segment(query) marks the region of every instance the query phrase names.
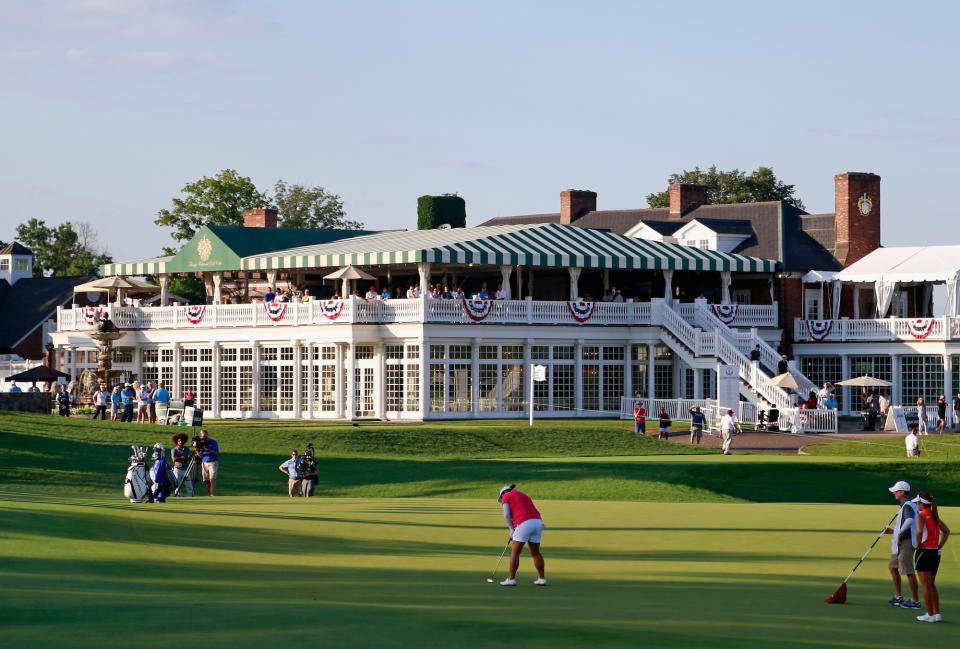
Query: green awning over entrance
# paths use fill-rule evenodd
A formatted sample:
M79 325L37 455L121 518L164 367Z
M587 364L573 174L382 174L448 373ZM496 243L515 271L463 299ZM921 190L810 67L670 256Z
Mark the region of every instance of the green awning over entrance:
M569 267L627 269L659 269L774 273L777 261L640 239L586 228L550 223L449 229L443 230L385 232L345 239L332 243L302 246L272 253L247 256L241 263L244 270L339 267L346 265L384 265L423 262L454 264L520 265L530 267Z

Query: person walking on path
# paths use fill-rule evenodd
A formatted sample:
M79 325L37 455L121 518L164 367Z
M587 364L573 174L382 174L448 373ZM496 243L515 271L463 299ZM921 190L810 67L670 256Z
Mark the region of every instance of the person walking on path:
M722 439L722 451L724 455L729 455L731 451L733 436L742 432L732 410L728 409L721 419L720 424Z
M670 427L672 422L667 412L665 407L661 407L659 411L659 430L658 439L668 440L669 438Z
M635 422L635 433L639 433L645 435L645 426L646 410L639 400L633 410L633 414Z
M908 482L900 480L888 489L901 505L896 517L893 527L885 527L882 533L892 535L891 546L892 555L888 566L895 589L895 595L888 603L892 606L898 606L909 609L919 609L923 607L918 601L918 594L913 557L913 550L915 543L915 526L918 510L916 504L910 500L910 486ZM902 596L902 578L905 574L907 577L912 599L904 600Z
M919 507L917 522L917 549L915 557L915 569L922 587L926 613L917 617L917 621L932 622L941 622L939 602L939 594L935 584L942 549L951 531L939 517L936 502L928 492L920 492L914 501Z
M918 410L918 435L928 435L929 433L928 429L929 425L925 405L924 398L919 397L916 403Z
M512 544L508 578L500 582L500 586L517 586L516 575L519 565L519 557L525 543L529 545L529 550L539 576L533 583L538 586L547 586L544 570L544 560L540 552L540 544L544 526L541 515L528 495L516 490L516 484L500 488L498 501L502 506L504 518L510 531L510 537Z
M291 458L279 465L279 470L288 476L288 493L290 498L294 498L301 493L301 476L299 468L299 464L298 451L295 449L291 451Z
M202 480L207 483L208 495L211 497L215 496L216 480L218 476L219 458L219 447L217 441L209 437L207 429L202 429L200 436L203 441L203 450L199 453L201 461L201 472Z
M944 430L946 422L946 412L947 404L945 395L941 394L938 399L937 404L938 421L937 422L937 430L938 434L942 434Z
M705 422L705 416L702 412L700 406L692 406L689 411L691 415L690 444L700 445L703 431L703 426Z

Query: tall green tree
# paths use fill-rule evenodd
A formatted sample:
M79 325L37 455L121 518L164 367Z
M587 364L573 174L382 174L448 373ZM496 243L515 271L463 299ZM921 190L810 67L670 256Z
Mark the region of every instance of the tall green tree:
M174 197L172 209L161 209L154 222L158 225L173 228L172 237L175 241L186 242L204 225L243 225L243 213L245 209L269 206L268 195L259 191L251 179L240 175L236 170L226 169L212 177L204 177L183 187L181 191L182 197Z
M799 209L805 211L805 207L802 201L795 193L795 186L783 182L777 178L772 168L761 166L749 174L738 169L727 171L718 170L715 165L703 171L698 167L669 175L668 184L681 183L701 184L707 187L707 203L716 204L774 201L782 201ZM669 190L649 194L646 198L650 207L670 207Z
M419 196L417 202L418 226L419 230L435 229L445 224L457 228L466 227L466 215L465 200L456 194L444 194L436 196L430 195Z
M66 222L56 226L47 226L45 221L34 218L16 228L16 238L34 253L33 273L35 277L52 276L89 275L99 273L99 267L103 264L109 263L113 260L97 243L95 230L88 224Z
M280 179L275 184L272 202L278 210L278 227L293 228L358 230L363 228L363 223L356 221L348 220L340 196L327 192L322 186L306 186L298 184L288 184Z

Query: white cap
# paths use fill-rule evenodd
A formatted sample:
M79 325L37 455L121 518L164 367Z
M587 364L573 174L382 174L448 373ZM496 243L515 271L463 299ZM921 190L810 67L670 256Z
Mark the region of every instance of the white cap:
M890 492L902 491L909 492L910 490L910 486L908 482L902 480L897 482L891 487L889 489Z
M502 498L503 494L515 488L516 485L506 485L501 488L499 492L498 499L498 503Z

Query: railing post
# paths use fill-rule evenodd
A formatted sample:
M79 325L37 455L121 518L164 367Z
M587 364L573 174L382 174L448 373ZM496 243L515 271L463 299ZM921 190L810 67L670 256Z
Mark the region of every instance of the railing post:
M532 296L526 296L525 298L526 318L527 324L533 324L533 300Z

